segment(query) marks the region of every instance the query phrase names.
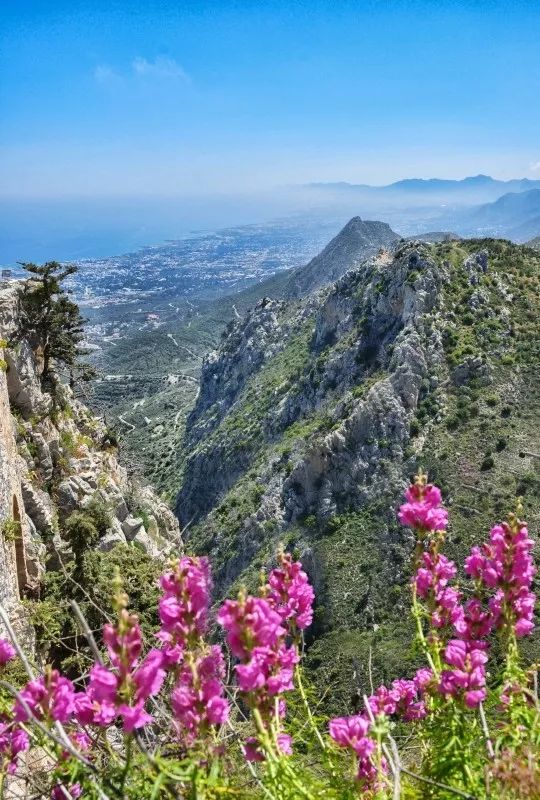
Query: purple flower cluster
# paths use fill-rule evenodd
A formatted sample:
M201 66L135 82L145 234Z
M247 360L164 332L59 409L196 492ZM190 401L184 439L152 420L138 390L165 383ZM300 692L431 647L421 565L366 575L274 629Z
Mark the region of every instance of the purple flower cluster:
M108 726L119 716L123 722L124 730L129 733L152 722L152 717L145 709L145 704L149 697L155 696L160 690L165 677L164 658L160 650L153 648L141 662L140 658L143 647L142 634L137 616L128 612L125 608L121 608L117 625L108 624L104 626L103 635L111 663L111 668L96 663L92 668L86 692L75 697L75 711L78 721L83 724L93 724L104 727Z
M184 650L192 644L197 645L200 639L208 632L208 617L212 586L209 563L206 558L182 557L173 568L161 577L160 582L163 594L159 602L159 613L161 625L158 637L161 641L164 655L168 664L179 664L182 660Z
M275 708L275 698L293 688L294 669L299 659L296 646L286 644L287 630L282 623L282 615L275 610L267 599L251 596L245 597L241 596L237 601L227 600L218 611L217 620L226 630L227 641L232 654L242 662L235 666L239 688L246 696L251 706L257 709L270 730ZM281 734L282 751L286 752L290 747L290 739L286 738L286 734ZM258 751L253 743L247 742L246 757ZM284 715L285 707L282 701L280 714Z
M485 647L479 646L484 643L473 642L460 639L453 639L448 642L444 652L444 661L455 669L442 671L438 689L444 696L460 697L462 696L466 705L471 708L478 706L486 697L485 679L485 668L488 658Z
M369 719L363 715L353 715L355 716L333 718L329 724L329 734L338 746L351 749L356 754L358 762L357 780L363 788L376 791L379 777L377 768L372 758L376 748L376 743L369 735L371 725ZM383 764L383 769L386 769L386 764Z
M313 605L315 597L313 588L300 562L293 562L291 554L280 554L281 567L271 571L268 581L267 599L270 604L280 615L284 622L288 621L298 629L303 630L311 625L313 617Z
M433 679L432 671L425 668L419 670L413 680L398 679L393 682L390 688L382 685L367 700L372 716L395 717L409 722L423 719L427 713L424 696ZM346 747L354 751L358 759L358 768L357 779L366 791L377 791L380 781L379 771L373 759L376 744L371 734L372 724L367 712L347 717L341 717L331 720L329 724L329 734L340 747ZM387 771L386 761L382 758L381 767L383 773Z
M500 628L506 625L513 630L518 638L530 634L534 628L533 616L536 597L531 590L532 581L536 572L531 554L534 544L528 533L527 525L512 517L509 523L496 524L491 530L489 541L480 547L473 547L470 556L466 559L465 568L468 575L476 579L485 587L496 592L488 602L494 627Z
M406 503L401 506L398 513L399 520L405 526L424 531L440 531L446 529L448 522L448 512L442 505L442 498L440 489L432 484L426 484L420 479L410 486L405 493Z
M171 696L171 704L181 733L187 744L202 736L211 726L225 724L229 715L229 704L224 694L225 665L221 648L216 645L209 648L198 656L189 655L189 663L184 663L180 671L176 685Z
M280 566L271 571L262 597L240 595L238 601L227 600L219 610L217 620L224 627L231 652L241 662L235 666L238 685L251 706L257 709L268 731L274 730L275 743L280 752L288 755L291 751L291 738L279 729L279 720L285 716L285 702L281 695L294 688L294 672L299 660L296 644L289 641L296 638L297 633L310 625L313 617L314 592L300 562L294 562L290 554L280 554ZM260 741L251 737L245 744L244 750L247 760L262 760L264 756Z
M6 664L14 658L16 654L14 649L10 642L5 639L0 637L0 668L4 667Z
M42 676L28 682L20 692L20 699L16 700L14 708L14 719L18 722L25 722L33 717L40 720L55 721L63 723L70 721L75 711L75 689L73 683L62 675L56 670L47 668Z
M29 749L30 743L28 735L25 731L13 722L8 720L6 716L0 716L0 773L14 774L17 768L18 756L23 752Z

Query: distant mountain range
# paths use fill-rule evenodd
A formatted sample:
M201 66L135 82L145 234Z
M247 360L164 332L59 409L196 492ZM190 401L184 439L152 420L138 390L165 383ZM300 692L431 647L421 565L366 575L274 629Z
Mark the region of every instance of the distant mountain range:
M350 209L356 214L384 219L394 228L408 235L422 233L435 227L454 230L461 236L502 236L518 242L524 242L540 234L540 180L519 179L501 181L482 174L461 180L423 179L407 179L385 186L373 186L344 183L312 183L306 189L312 193L313 202L321 208Z
M387 185L375 186L342 182L308 184L305 188L316 193L322 193L335 197L341 195L349 200L353 197L391 204L424 205L443 204L471 205L492 202L509 193L518 193L540 188L540 180L531 180L526 178L503 181L495 179L489 176L480 174L460 180L410 178Z

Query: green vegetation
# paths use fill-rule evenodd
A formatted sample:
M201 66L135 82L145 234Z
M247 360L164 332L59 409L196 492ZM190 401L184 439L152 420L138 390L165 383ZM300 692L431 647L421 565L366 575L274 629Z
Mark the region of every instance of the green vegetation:
M63 280L77 271L75 266L64 267L57 262L48 262L40 266L32 263L22 263L24 268L34 279L25 283L21 296L24 315L21 333L26 336L36 336L41 344L43 364L41 374L41 380L44 387L54 387L53 366L66 370L69 376L70 386L74 386L76 380L88 381L95 376L95 372L91 366L81 361L81 357L89 352L80 347L84 337L83 328L84 321L77 304L71 301L62 285Z
M351 687L358 660L364 668L370 658L375 680L396 676L400 663L415 664L419 654L410 646L411 628L403 613L408 576L406 566L410 545L398 530L389 508L395 503L400 488L393 477L385 483L380 506L358 508L344 500L336 517L324 521L311 514L294 522L276 523L262 514L262 524L244 528L247 517L257 518L262 492L271 480L287 480L296 463L353 409L375 383L385 377L385 362L369 354L361 359L361 377L342 382L320 410L301 414L284 429L268 422L285 393L290 399L297 390L309 396L331 358L358 346L361 329L370 332L371 315L359 313L356 333L343 336L320 353L311 352L307 321L303 341L296 330L282 352L269 361L253 376L227 415L199 447L218 447L225 461L239 468L232 485L199 524L188 529L189 550L212 554L220 589L227 587L231 564L242 564L233 584L257 585L258 570L271 562L273 549L278 541L309 555L318 574L324 577L315 614L314 639L308 649L308 663L319 691L325 693L324 706L336 712L352 708ZM453 521L449 543L452 557L461 561L467 548L482 539L491 522L488 511L502 514L517 495L523 495L526 515L533 519L540 511L540 480L535 477L540 453L538 357L540 353L540 255L507 242L479 240L425 245L426 253L446 272L441 305L425 318L426 335L442 336L444 362L422 384L418 404L410 423L411 446L405 446L402 464L393 455L388 459L393 474L409 474L422 465L452 499ZM488 268L474 267L474 283L463 265L465 258L486 249ZM528 658L540 655L538 639L528 643ZM358 305L364 302L363 278L356 276ZM373 444L385 450L390 442L373 438ZM352 399L343 400L343 385L350 389ZM357 680L359 692L366 689L365 679Z
M3 538L5 542L14 542L21 537L21 525L20 521L13 519L5 519L0 526L0 537Z
M107 553L89 549L79 553L78 562L66 563L62 569L46 571L41 598L37 601L25 600L31 622L36 630L37 644L42 658L49 660L73 675L86 667L92 659L87 643L74 618L69 599L75 599L79 604L92 630L99 631L104 623L114 613L111 594L113 579L119 569L125 587L129 592L134 610L138 613L146 636L150 638L157 627L156 603L158 595L157 582L160 571L160 564L135 547L119 544ZM73 517L70 525L84 550L83 536L89 532L92 536L103 516L103 510L97 512L84 514L81 518Z

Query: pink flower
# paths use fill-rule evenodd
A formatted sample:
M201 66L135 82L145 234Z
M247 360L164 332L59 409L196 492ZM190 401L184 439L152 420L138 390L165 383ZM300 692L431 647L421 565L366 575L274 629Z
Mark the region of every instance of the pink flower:
M87 725L93 722L94 714L94 704L91 698L85 693L76 693L74 700L74 711L75 717L80 724Z
M487 692L485 688L482 689L472 690L465 692L464 697L464 701L466 705L470 708L475 708L486 698Z
M0 773L4 768L8 774L12 774L17 770L18 755L23 752L29 749L30 741L27 733L18 726L11 723L7 723L0 721Z
M292 739L290 735L283 733L279 733L277 736L277 742L278 748L281 753L285 755L292 755Z
M82 793L82 788L79 783L77 783L70 786L66 786L65 784L55 786L52 791L51 796L52 800L64 800L68 797L75 799L81 797Z
M4 666L11 660L16 656L16 651L8 640L0 638L0 667Z
M267 599L270 604L280 615L284 621L289 621L293 628L304 629L311 624L313 616L314 591L300 562L293 562L290 554L281 554L281 567L271 571L268 581L269 589Z
M491 614L490 624L498 628L505 626L512 628L518 638L529 634L534 628L533 616L536 597L530 590L536 572L531 553L534 544L528 535L527 526L512 516L509 523L505 522L491 528L489 541L480 547L473 547L465 563L465 569L468 575L481 583L487 588L497 590L488 603ZM484 628L488 628L488 620L484 619Z
M265 756L263 751L261 749L258 740L254 737L249 737L244 743L243 748L245 757L247 761L254 762L261 762L265 760Z
M483 643L479 647L476 642L459 640L454 639L450 641L445 649L444 656L446 663L455 668L451 670L443 670L439 685L439 691L446 696L463 697L465 704L472 708L479 704L486 697L485 680L485 665L488 658Z
M446 647L444 656L447 663L453 666L461 668L465 666L467 655L467 646L465 642L461 640L451 640Z
M118 714L122 717L124 725L124 729L126 733L130 733L144 726L153 721L153 718L145 711L143 702L138 702L135 706L121 705L118 709Z
M424 692L429 686L433 679L433 673L431 669L427 668L421 668L417 670L414 678L414 682L419 692Z
M145 700L157 694L160 690L167 672L163 669L164 655L162 651L157 649L151 649L132 677L137 688L136 697L137 700Z
M88 693L91 698L100 702L105 701L114 703L116 699L119 682L117 675L100 664L95 664L90 671L90 679L88 687Z
M448 513L446 509L442 508L434 508L424 502L417 502L413 503L406 503L401 506L398 515L400 522L407 527L416 528L431 531L443 530L447 527L448 521Z
M199 655L192 668L186 664L180 672L177 683L171 695L171 703L179 729L189 742L204 735L211 726L224 724L228 720L229 704L224 695L224 684L225 666L221 648L217 645Z
M405 495L407 502L401 505L398 514L398 518L402 524L412 528L428 531L444 530L448 523L448 513L445 508L441 506L441 493L438 487L418 481L407 489Z
M356 716L342 717L332 719L329 724L329 732L332 739L341 747L349 747L356 751L358 747L364 749L363 739L367 736L370 728L370 723L368 719L362 715L354 715ZM358 744L362 741L362 745Z
M30 718L25 706L29 709L31 715L39 719L47 718L64 723L71 719L75 710L75 694L72 682L59 674L57 670L48 670L45 675L29 682L20 693L23 703L17 700L14 708L15 720L20 721L26 721Z
M283 618L271 606L267 600L250 596L243 601L226 600L219 610L217 616L217 622L227 630L227 640L233 655L244 660L253 648L273 645L277 639L284 637L286 632L281 623Z
M376 748L374 740L369 736L370 726L369 720L361 714L355 716L336 718L330 721L329 730L331 738L341 747L346 747L354 751L358 759L358 769L357 778L365 789L376 791L379 777L377 769L371 758ZM387 769L386 764L382 764L383 770Z
M218 611L217 620L225 629L228 643L233 653L242 663L235 666L239 688L246 695L251 708L257 708L265 727L275 718L276 703L281 717L285 712L285 706L280 695L293 688L294 670L299 658L296 646L286 644L288 631L282 623L289 623L293 630L301 616L300 625L306 623L311 605L311 592L305 588L310 586L298 563L294 564L286 554L282 559L283 570L273 571L268 589L268 598L241 596L238 601L227 600ZM248 759L256 756L256 752L247 742L245 755Z
M265 755L258 741L255 737L249 737L244 743L243 748L245 757L247 761L256 762L261 762L265 760ZM292 755L292 739L290 735L283 733L277 734L277 745L279 752L283 755Z
M183 651L188 643L196 641L207 632L212 583L208 559L203 558L185 557L177 562L173 569L163 575L159 582L164 593L160 600L159 611L161 626L158 637L163 644L166 661L169 665L180 663Z

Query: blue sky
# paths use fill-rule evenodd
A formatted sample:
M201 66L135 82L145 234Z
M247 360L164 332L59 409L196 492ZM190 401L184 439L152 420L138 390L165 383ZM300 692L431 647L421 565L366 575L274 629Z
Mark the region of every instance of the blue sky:
M4 0L1 38L0 75L2 190L3 197L155 196L262 189L282 184L324 180L383 183L409 176L459 177L482 172L505 178L516 176L540 177L540 2L446 2L346 2L271 2L191 2L103 0L42 2Z

